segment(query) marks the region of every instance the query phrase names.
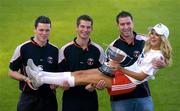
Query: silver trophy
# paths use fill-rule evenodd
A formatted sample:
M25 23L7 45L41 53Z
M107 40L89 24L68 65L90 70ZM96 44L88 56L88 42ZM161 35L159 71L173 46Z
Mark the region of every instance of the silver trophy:
M113 46L109 46L106 51L107 57L109 60L112 60L117 62L120 63L124 61L126 59L127 55L125 52Z
M121 63L125 60L128 55L123 51L113 46L109 46L106 51L106 53L108 61L116 61L117 63ZM114 73L112 72L114 72L114 68L110 65L109 66L109 62L105 62L102 66L98 68L100 72L101 71L104 75L111 77L114 77Z

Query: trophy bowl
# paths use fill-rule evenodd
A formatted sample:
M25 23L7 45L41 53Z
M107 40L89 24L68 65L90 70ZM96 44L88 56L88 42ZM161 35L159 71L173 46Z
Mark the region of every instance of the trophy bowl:
M127 55L125 52L113 46L109 46L106 51L107 57L109 60L112 60L117 62L120 63L124 61L126 59Z

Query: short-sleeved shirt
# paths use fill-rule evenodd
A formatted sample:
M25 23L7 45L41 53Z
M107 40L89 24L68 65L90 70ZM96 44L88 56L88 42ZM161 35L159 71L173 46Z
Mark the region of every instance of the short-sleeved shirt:
M119 37L114 41L109 45L111 45L120 49L125 52L128 56L121 64L121 66L126 67L128 67L134 64L137 60L139 56L142 52L144 47L144 42L145 44L146 37L138 34L134 32L134 42L130 44L129 44L126 42L125 41L122 37ZM150 96L150 92L149 87L147 82L144 82L144 83L137 85L136 89L133 91L129 93L120 95L112 96L111 95L111 100L114 101L126 99L139 98Z
M126 68L127 69L138 73L143 72L148 75L144 80L140 81L128 76L127 76L132 82L136 84L140 84L144 82L149 80L150 79L154 79L155 77L155 75L158 70L158 69L153 67L152 62L153 59L157 59L161 60L162 59L163 61L164 57L161 51L159 50L151 50L153 49L149 50L149 51L145 53L143 52L139 57L137 61L131 66Z
M31 37L31 39L18 46L15 51L13 55L11 60L10 61L9 68L13 71L20 71L21 74L26 75L25 68L26 64L27 66L27 61L28 59L32 59L34 61L35 65L42 67L44 71L55 72L57 71L58 65L58 57L59 51L58 53L58 48L51 44L52 43L47 42L45 46L41 47L33 40L33 37ZM45 95L50 93L54 93L55 92L48 87L50 86L46 84L41 86L38 90L33 90L28 86L26 82L22 81L19 82L19 87L23 92L34 93L38 93L41 95Z
M71 71L84 70L89 69L96 68L100 67L103 62L105 61L105 57L104 50L97 44L89 40L88 45L89 46L85 49L81 48L76 42L76 37L73 41L67 44L61 48L59 52L60 52L59 57L60 57L59 62L59 71ZM64 91L63 96L63 103L65 103L65 101L69 101L70 102L74 101L83 103L83 101L85 105L86 101L94 101L94 104L98 105L97 104L97 95L96 91L90 92L85 89L85 86L75 86L77 87L72 87L68 90Z

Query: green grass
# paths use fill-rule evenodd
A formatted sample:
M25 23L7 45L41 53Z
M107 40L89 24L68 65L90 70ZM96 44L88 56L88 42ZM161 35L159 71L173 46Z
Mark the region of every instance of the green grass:
M75 37L75 25L76 19L79 15L84 14L88 14L94 18L94 31L91 36L93 40L101 45L105 48L106 47L103 43L107 44L117 37L118 33L115 21L115 17L119 11L124 10L130 11L134 15L135 31L142 33L147 33L147 27L154 25L157 23L161 22L169 26L170 32L170 42L172 43L173 51L173 63L172 67L160 70L157 75L156 80L150 81L150 85L153 99L156 111L180 111L180 98L179 94L180 90L180 82L179 80L180 76L179 72L180 66L179 58L180 54L177 50L180 48L180 41L179 37L180 33L180 23L179 21L180 15L178 11L180 10L180 0L0 0L0 35L1 33L0 42L0 111L15 111L19 95L18 82L8 77L8 64L13 52L17 45L29 39L29 37L33 35L33 29L34 21L38 15L45 15L50 17L52 21L52 31L50 39L52 43L60 47L70 41ZM105 90L103 91L98 91L99 97L99 106L100 111L110 111L110 106L109 97ZM61 103L61 97L62 91L58 89L59 108Z

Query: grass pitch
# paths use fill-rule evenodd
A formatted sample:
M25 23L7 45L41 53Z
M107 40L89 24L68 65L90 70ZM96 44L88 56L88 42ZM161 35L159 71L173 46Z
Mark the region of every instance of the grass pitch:
M50 17L52 21L52 30L50 40L52 43L60 47L70 41L76 36L75 29L76 18L80 15L87 14L93 17L94 21L94 31L91 36L92 40L98 43L103 47L107 47L102 43L108 44L114 39L118 37L117 25L116 27L115 17L120 11L125 10L130 11L134 17L135 31L142 33L148 33L147 28L156 24L157 23L161 22L165 24L169 27L170 31L170 36L169 38L173 48L173 66L159 71L155 80L150 82L150 87L155 107L155 111L179 111L180 102L180 98L179 94L180 90L180 82L179 80L180 76L179 72L180 66L180 62L178 50L180 47L179 42L180 44L179 34L180 36L180 23L179 21L180 15L178 12L180 9L180 0L112 0L0 0L0 35L1 33L0 42L0 111L15 111L18 100L19 95L18 82L9 78L7 75L8 71L8 65L15 48L19 44L29 39L30 36L33 36L33 30L34 20L40 15L45 15ZM103 91L98 91L99 99L99 111L110 111L110 106L109 97L104 89ZM61 108L61 98L62 90L57 90L59 105L59 111Z

